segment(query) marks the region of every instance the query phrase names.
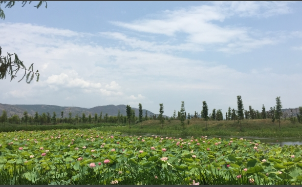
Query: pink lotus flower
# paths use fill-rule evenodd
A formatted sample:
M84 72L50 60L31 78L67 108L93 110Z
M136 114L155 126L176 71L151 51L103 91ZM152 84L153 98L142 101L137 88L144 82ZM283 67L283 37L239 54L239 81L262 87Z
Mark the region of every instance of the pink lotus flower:
M238 175L237 178L241 178L241 175Z
M105 165L106 164L110 162L110 161L111 160L107 159L105 160L104 161Z
M210 151L210 148L207 148L207 151Z
M101 162L99 162L98 165L101 165Z
M162 151L165 152L167 150L164 148L162 148Z
M294 158L295 156L296 155L291 155L291 158Z
M43 147L40 147L40 150L43 150Z
M42 153L41 156L45 156L46 154L47 153Z
M196 155L192 155L193 158L196 158Z
M145 151L141 150L140 149L139 153L143 153Z
M246 169L242 169L245 171L247 171L247 168L244 168Z
M166 161L168 160L168 157L162 157L161 160L165 162Z
M250 183L254 183L254 179L250 178L249 181Z
M95 150L91 150L91 152L95 152Z
M111 184L118 184L118 180L113 180L115 181L111 181Z
M80 148L75 148L75 150L78 150Z
M83 160L83 158L81 157L79 157L78 160L79 161Z
M111 152L114 152L115 150L116 149L111 149Z
M111 138L114 138L114 136L111 136Z
M156 177L155 175L155 179L158 179L157 175Z
M192 185L199 185L199 182L197 183L196 184L194 179Z
M81 147L84 149L86 149L86 146Z
M19 150L23 150L23 147L19 147Z
M215 145L218 145L218 143L215 143Z
M90 165L89 165L91 168L96 167L95 163L90 163Z
M230 165L227 165L227 167L230 167Z
M200 145L200 143L197 143L197 145Z
M30 158L34 158L34 155L30 155Z
M263 159L262 162L266 162L266 159Z

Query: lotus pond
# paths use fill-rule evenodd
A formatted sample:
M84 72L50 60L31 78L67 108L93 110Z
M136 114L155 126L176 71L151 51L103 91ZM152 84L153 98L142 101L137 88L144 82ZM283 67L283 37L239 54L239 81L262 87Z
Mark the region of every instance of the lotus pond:
M118 132L103 132L97 129L75 129L71 130L29 131L0 132L0 184L55 184L59 185L76 184L88 185L105 184L134 184L138 185L145 184L162 184L166 185L185 184L227 184L232 185L236 184L253 185L266 184L270 185L287 184L293 184L297 185L302 183L302 176L301 145L290 146L286 145L282 146L262 143L258 140L249 140L242 138L236 138L222 139L218 137L208 138L206 135L184 139L178 137L142 136L123 136Z

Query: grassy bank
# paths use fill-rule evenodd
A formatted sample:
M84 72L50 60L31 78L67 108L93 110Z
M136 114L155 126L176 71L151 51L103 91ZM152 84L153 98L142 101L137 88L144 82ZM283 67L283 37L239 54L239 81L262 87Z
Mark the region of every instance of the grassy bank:
M281 120L281 128L279 128L279 124L277 122L273 123L270 119L242 120L241 125L236 121L208 121L206 129L206 122L200 119L191 119L189 126L186 120L185 123L185 129L182 128L179 120L171 120L170 124L167 120L162 127L158 120L152 120L144 121L140 124L130 125L131 129L127 126L121 127L103 127L105 126L99 127L104 131L118 131L123 133L139 135L142 134L167 135L168 136L200 136L204 135L211 136L245 136L268 137L302 137L302 124L297 123L293 124L288 120Z

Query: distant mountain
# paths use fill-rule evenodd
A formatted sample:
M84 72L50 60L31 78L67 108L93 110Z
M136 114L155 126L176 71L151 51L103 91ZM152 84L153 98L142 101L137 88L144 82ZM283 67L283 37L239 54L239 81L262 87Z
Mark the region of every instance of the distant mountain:
M40 116L42 113L46 113L46 115L48 111L52 117L53 113L54 112L55 112L57 117L61 117L61 113L63 110L63 117L69 117L69 112L71 112L73 117L74 117L77 113L80 117L84 112L87 117L90 113L93 117L95 113L99 116L102 111L103 117L106 113L110 116L117 116L118 114L119 109L121 114L121 115L126 116L126 105L116 105L118 106L113 105L99 106L88 109L87 108L75 107L64 107L53 105L17 105L1 104L0 102L0 115L2 115L2 111L5 110L7 111L9 117L15 114L22 118L24 111L27 111L30 116L34 116L35 112L38 112ZM155 113L148 111L150 110L143 109L143 118L145 115L146 110L147 112L148 117L155 115L158 116L158 114L153 114ZM139 114L139 109L137 108L131 108L135 110L135 115L138 116Z

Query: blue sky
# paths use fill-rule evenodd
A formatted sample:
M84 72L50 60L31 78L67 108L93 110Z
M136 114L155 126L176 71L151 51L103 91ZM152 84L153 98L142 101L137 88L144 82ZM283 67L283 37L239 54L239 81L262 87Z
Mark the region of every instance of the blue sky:
M302 105L301 91L302 87L302 24L302 2L188 2L184 1L166 2L153 1L141 2L92 2L77 1L73 2L49 1L46 9L44 3L39 9L35 9L36 1L23 7L20 1L11 9L2 7L7 18L0 20L0 43L3 53L16 53L27 67L32 63L41 72L40 81L28 84L24 81L17 83L24 72L20 71L18 77L11 82L8 78L2 81L0 89L0 102L6 104L43 104L65 106L75 106L89 108L96 106L126 104L138 108L138 103L142 103L142 107L158 114L160 102L164 104L164 114L171 116L174 110L180 111L181 101L185 102L186 113L200 112L202 108L202 101L207 101L210 111L221 108L224 115L228 107L237 109L237 95L241 95L245 110L251 105L255 109L261 110L262 104L268 109L276 104L275 98L280 95L283 108L294 108Z

